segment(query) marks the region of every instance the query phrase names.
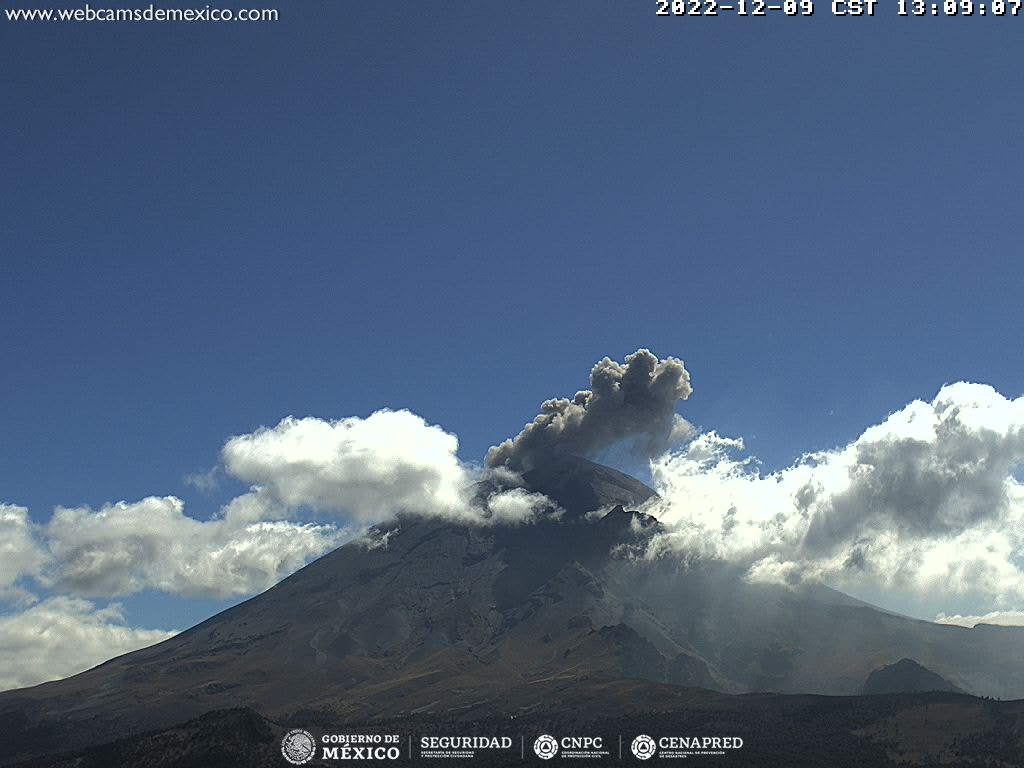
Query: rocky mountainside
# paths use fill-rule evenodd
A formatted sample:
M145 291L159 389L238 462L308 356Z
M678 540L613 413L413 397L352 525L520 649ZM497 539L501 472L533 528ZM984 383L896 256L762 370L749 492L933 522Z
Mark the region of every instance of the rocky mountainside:
M0 764L40 754L56 741L64 750L82 748L148 729L165 728L211 711L247 707L269 718L305 717L340 723L416 717L495 717L536 711L540 686L565 686L585 690L606 681L632 680L729 692L766 691L856 694L872 670L910 656L969 693L1024 698L1024 672L1017 663L1024 650L1024 631L1001 628L962 629L916 621L881 611L823 587L787 588L750 585L724 565L685 566L675 560L647 561L633 557L660 528L656 520L633 511L654 492L633 478L581 459L562 459L526 474L527 485L556 499L565 512L529 525L486 527L407 517L377 528L367 539L350 543L303 568L268 591L158 645L117 658L72 678L0 695Z

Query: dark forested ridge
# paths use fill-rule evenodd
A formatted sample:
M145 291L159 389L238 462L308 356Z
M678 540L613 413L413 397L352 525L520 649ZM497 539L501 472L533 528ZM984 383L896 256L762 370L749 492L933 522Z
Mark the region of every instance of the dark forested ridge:
M301 727L315 734L399 734L403 747L398 764L498 766L551 765L532 756L531 743L540 734L601 736L611 755L593 765L657 765L659 760L642 762L634 758L627 747L635 736L739 736L744 746L723 756L692 756L686 765L746 768L933 768L955 766L1024 766L1024 701L1000 702L956 694L939 693L841 697L760 694L728 696L700 690L670 691L638 682L584 686L569 696L555 689L538 691L562 708L533 716L475 718L473 714L423 715L342 725L332 722L328 713L305 711L274 722L248 709L217 711L173 728L142 734L71 753L19 763L17 768L267 768L287 765L280 752L281 737L290 727ZM513 754L481 754L470 760L426 760L406 754L406 744L426 735L511 736L517 746ZM595 716L603 702L618 701L626 707ZM649 712L633 706L647 699L661 708ZM525 740L525 760L519 754L520 736ZM336 764L316 758L312 765ZM624 749L619 759L619 737Z

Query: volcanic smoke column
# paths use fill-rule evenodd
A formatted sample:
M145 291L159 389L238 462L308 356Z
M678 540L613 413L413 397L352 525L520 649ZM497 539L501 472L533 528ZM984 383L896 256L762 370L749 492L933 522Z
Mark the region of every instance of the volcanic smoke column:
M590 377L590 390L578 391L572 400L562 398L544 401L540 414L515 437L489 449L486 459L488 467L505 466L517 472L528 471L550 454L592 456L617 443L627 442L638 456L651 457L664 453L675 441L692 433L692 428L675 410L678 402L687 399L691 393L690 377L681 360L671 357L661 360L646 349L640 349L619 363L606 357L593 367Z

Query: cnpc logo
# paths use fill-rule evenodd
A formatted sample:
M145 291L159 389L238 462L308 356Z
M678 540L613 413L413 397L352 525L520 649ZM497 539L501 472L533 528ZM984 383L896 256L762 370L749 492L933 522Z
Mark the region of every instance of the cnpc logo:
M589 752L603 749L603 737L576 737L566 736L559 740L549 734L543 734L534 741L534 753L543 760L553 759L560 751L581 752Z
M547 734L543 734L536 739L534 743L534 750L537 756L545 760L550 759L556 756L558 752L558 742L554 737Z

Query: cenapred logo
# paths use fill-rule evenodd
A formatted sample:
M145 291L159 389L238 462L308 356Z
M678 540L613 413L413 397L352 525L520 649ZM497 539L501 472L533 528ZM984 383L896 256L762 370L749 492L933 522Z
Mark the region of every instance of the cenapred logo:
M316 750L316 743L313 735L302 729L292 729L283 737L281 749L283 757L290 763L294 765L303 765L314 758Z
M537 756L545 760L550 759L556 756L558 752L558 742L552 735L543 734L536 739L534 743L534 750Z
M656 755L657 747L655 740L651 737L645 734L640 734L632 742L631 749L635 757L641 760L646 760Z
M743 739L737 736L662 736L655 738L645 734L640 734L633 739L630 745L632 753L637 759L646 761L652 758L660 758L654 762L661 762L662 758L686 759L691 757L724 756L730 751L742 749L744 744Z

